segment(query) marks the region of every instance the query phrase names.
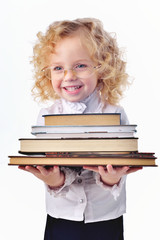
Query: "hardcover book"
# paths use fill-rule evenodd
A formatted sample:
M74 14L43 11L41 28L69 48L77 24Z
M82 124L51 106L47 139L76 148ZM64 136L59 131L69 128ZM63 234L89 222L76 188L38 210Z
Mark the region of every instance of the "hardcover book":
M134 152L127 154L109 154L105 152L101 153L92 152L87 154L85 153L47 153L46 155L38 156L30 155L32 156L10 156L10 165L41 165L46 166L50 165L67 166L86 166L84 165L90 166L105 165L110 164L114 166L130 166L134 167L139 166L156 166L154 153L142 153Z
M124 137L134 137L134 136L136 132L136 125L116 125L96 126L98 125L90 126L73 126L60 126L56 125L58 126L32 126L32 131L31 133L37 137L54 138L98 138L117 137L119 138Z
M115 114L107 113L103 113L101 114L59 114L43 115L43 116L45 119L45 124L46 126L51 125L120 125L120 120L121 116L120 113L113 113Z
M20 152L64 152L87 151L138 151L138 138L112 138L82 139L56 139L50 138L46 139L42 138L21 138L23 139L19 139L20 143Z

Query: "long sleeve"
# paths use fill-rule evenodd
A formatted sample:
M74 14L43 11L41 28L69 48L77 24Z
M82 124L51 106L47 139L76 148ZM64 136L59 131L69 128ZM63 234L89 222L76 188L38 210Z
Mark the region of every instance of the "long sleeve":
M65 180L64 185L58 188L52 189L51 190L47 184L46 186L47 190L50 194L56 196L54 197L61 196L65 196L68 191L69 191L69 187L75 180L77 176L77 172L69 168L62 167L61 170L62 171L63 171L65 176Z
M96 184L102 188L102 189L106 191L110 191L116 201L120 195L121 192L124 184L125 184L126 178L126 176L123 176L120 180L118 184L115 184L112 186L105 185L101 180L100 178L100 174L99 173L95 173L94 175L95 181L96 179Z

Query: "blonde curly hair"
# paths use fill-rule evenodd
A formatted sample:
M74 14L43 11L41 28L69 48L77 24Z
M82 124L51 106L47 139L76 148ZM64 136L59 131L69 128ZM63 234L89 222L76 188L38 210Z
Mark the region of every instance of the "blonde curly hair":
M126 72L126 62L122 60L122 53L117 45L116 39L103 29L103 26L100 20L93 18L80 18L82 19L71 20L57 21L50 25L48 29L44 35L40 32L37 34L38 40L33 49L33 58L32 63L34 64L35 78L35 83L32 90L33 95L37 98L38 97L42 101L54 99L59 98L56 94L53 89L52 84L45 75L42 69L48 65L49 65L49 56L54 53L54 50L58 41L64 38L79 34L81 40L87 48L91 58L94 61L101 66L98 71L98 81L103 87L100 88L101 96L102 100L106 102L107 101L111 104L117 104L123 96L123 92L129 84L128 78L128 74Z

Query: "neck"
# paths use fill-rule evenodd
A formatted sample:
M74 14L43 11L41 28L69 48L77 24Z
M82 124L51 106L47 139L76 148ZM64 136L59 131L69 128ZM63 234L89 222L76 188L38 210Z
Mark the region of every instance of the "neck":
M100 113L102 112L103 104L102 105L99 89L96 88L92 94L90 95L85 99L79 102L71 102L67 101L64 99L62 99L63 111L63 112L70 113Z

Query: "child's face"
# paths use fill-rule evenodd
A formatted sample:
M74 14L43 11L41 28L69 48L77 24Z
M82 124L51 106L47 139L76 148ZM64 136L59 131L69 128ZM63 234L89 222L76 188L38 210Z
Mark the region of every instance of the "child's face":
M50 65L53 65L55 70L63 69L67 69L65 70L71 69L76 67L80 68L86 65L93 66L94 68L95 64L90 57L90 56L87 50L82 44L81 39L77 36L72 36L74 37L70 37L60 40L57 44L55 49L55 53L50 56ZM56 79L52 75L52 85L55 92L61 97L71 102L76 102L84 100L87 97L94 91L97 85L98 77L97 78L97 73L93 71L91 75L84 78L77 77L71 70L65 72L64 77L60 78L61 79Z

